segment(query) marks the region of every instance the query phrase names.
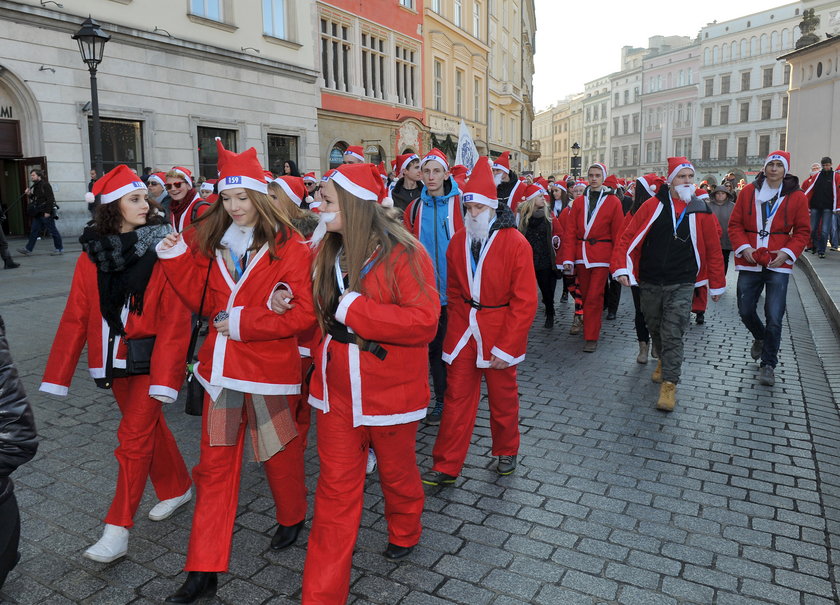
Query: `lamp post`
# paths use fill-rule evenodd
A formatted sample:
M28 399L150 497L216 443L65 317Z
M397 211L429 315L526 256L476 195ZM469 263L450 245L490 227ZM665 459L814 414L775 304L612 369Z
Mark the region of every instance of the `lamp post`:
M571 163L571 170L572 174L576 179L580 177L580 167L581 159L579 156L580 150L580 146L576 141L571 147L572 153L573 155Z
M82 24L80 29L71 37L78 42L83 62L87 64L90 74L92 125L92 137L93 163L97 174L97 178L103 175L102 147L96 74L99 63L102 61L105 43L112 37L102 30L98 22L89 17Z

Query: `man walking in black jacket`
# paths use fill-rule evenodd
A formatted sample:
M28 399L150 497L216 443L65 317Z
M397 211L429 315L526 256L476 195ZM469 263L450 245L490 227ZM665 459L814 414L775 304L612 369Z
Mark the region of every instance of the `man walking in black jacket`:
M29 240L24 248L18 249L19 253L25 256L31 255L39 236L46 228L53 238L55 248L51 255L59 255L63 254L62 238L55 224L56 216L55 212L56 208L55 200L52 188L44 178L44 172L38 168L29 172L32 185L26 192L29 197L27 211L32 220Z

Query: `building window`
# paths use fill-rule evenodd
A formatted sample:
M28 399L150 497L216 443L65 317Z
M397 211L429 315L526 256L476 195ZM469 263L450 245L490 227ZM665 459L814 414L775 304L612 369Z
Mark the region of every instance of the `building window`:
M785 149L786 151L786 133L781 133L779 136L779 149L784 151Z
M702 143L701 160L709 160L711 152L711 140L703 140Z
M203 127L199 126L197 129L198 151L199 161L198 171L199 175L209 178L216 178L218 167L217 168L218 160L217 149L215 138L219 137L225 148L231 150L237 149L237 131L228 129L209 127Z
M690 125L692 122L692 103L687 103L686 106L686 125Z
M746 91L750 90L750 72L746 71L741 73L741 90Z
M759 150L758 155L761 157L766 157L769 153L770 135L759 135Z
M748 139L748 137L738 137L738 143L737 160L739 164L743 164L746 162Z
M703 126L711 126L712 124L712 114L713 108L711 107L707 107L705 108L704 109L704 121Z
M730 91L730 85L731 75L723 75L721 78L721 94L728 94Z
M432 0L431 3L431 10L439 14L441 11L441 0Z
M647 143L645 148L646 154L646 162L648 163L652 163L654 162L653 153L653 144L651 143Z
M684 145L683 145L685 157L690 158L691 158L692 147L691 142L691 138L688 138L684 139Z
M322 73L325 87L342 91L349 92L349 62L351 46L348 40L349 36L349 25L336 23L325 19L321 19L321 53Z
M720 125L727 125L729 122L729 105L724 105L720 107Z
M193 15L216 21L222 21L222 12L221 8L222 0L190 0L190 11Z
M622 147L622 165L627 167L628 163L628 156L629 150L627 146Z
M277 38L286 38L286 29L285 0L263 0L263 30L265 34Z
M434 104L435 110L439 111L443 111L443 65L441 61L435 59L434 64Z
M454 0L454 11L453 20L454 24L458 27L462 27L462 8L463 0Z
M618 133L619 125L619 118L615 117L617 118L613 118L613 123L612 136L618 136L619 132Z
M771 115L772 101L771 99L765 99L761 101L761 119L766 120L770 119Z
M456 115L460 117L464 116L463 111L463 77L464 73L461 69L456 69L455 94L456 92Z
M267 143L268 167L275 175L280 175L284 174L284 164L287 160L291 160L298 164L298 137L273 134L267 134Z
M682 145L682 139L676 139L674 142L674 156L678 157L682 157L683 156Z
M629 116L624 115L622 120L623 126L623 134L626 134L625 135L630 133L629 126Z
M362 33L362 81L366 96L384 100L385 94L385 40L368 33Z
M763 87L772 87L773 83L773 67L763 69Z
M713 96L714 81L713 78L709 78L705 80L705 96L708 97Z
M473 5L473 36L478 39L482 38L481 37L481 7L480 3L476 0L474 0Z
M620 98L620 94L619 92L615 92L614 95L614 100L613 107L617 107L619 106Z
M632 165L635 166L638 164L639 154L639 146L637 145L633 145L632 148Z
M788 116L788 107L789 99L787 95L785 95L782 99L782 113L781 117L783 118L787 118Z
M612 160L613 166L617 166L619 162L619 151L618 147L613 149Z
M125 164L134 170L138 175L142 173L144 165L142 134L142 122L136 121L100 118L103 161L103 168L106 172L121 164ZM89 140L93 140L92 131L92 119L88 118ZM92 148L91 150L91 167L93 165Z
M640 118L639 114L634 114L632 118L633 124L633 133L635 133L639 132L639 122ZM634 164L636 163L634 160Z
M414 10L415 6L414 5L414 0L400 0L400 5L407 8Z
M790 77L791 67L788 63L784 67L784 77L783 84L785 85L789 85L790 81Z
M629 90L624 90L623 96L625 105L629 103Z
M479 123L480 119L480 93L481 87L479 78L474 78L473 97L473 120Z
M343 157L344 151L348 148L348 144L342 141L338 141L332 148L329 153L328 160L330 169L337 168L343 164Z
M740 122L745 123L749 121L749 109L750 105L749 102L744 102L740 104Z
M418 54L417 50L403 46L398 43L395 48L396 52L395 62L396 70L396 89L398 102L408 105L418 105L417 88L417 75L419 70L417 65L416 58Z
M718 153L717 155L718 159L723 159L727 157L727 147L728 139L718 139Z

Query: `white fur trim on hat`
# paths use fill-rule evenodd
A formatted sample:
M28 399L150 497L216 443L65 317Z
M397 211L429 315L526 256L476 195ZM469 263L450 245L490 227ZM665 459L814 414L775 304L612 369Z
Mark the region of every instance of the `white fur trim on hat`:
M347 176L337 170L331 178L336 184L356 197L366 200L378 202L378 194L363 187L350 180Z
M268 194L267 184L262 180L257 180L247 176L229 176L221 179L217 182L217 189L219 193L227 189L240 188L252 189L261 193Z
M357 153L354 152L348 149L348 150L344 151L343 155L349 155L354 157L358 159L363 162L365 162L365 158Z
M139 189L147 190L146 186L141 180L137 180L123 186L111 192L100 194L100 203L104 205L120 199L123 196Z
M492 169L497 170L501 170L507 174L511 173L510 172L510 169L500 164L494 163L492 165Z
M682 163L677 165L674 169L668 176L666 180L667 184L671 185L670 184L680 171L686 168L690 168L692 171L696 171L693 165L689 162L686 163Z
M407 167L412 161L421 159L419 158L418 154L411 154L403 163L400 167L399 170L398 174L400 174L405 171Z
M770 154L767 158L764 164L764 168L766 168L767 164L772 161L779 161L783 164L785 171L785 175L787 175L790 169L787 159L783 156L778 154Z
M448 164L444 159L439 156L435 154L430 153L424 157L421 161L421 167L430 161L434 161L438 163L448 172L450 168Z
M153 180L158 183L161 187L165 187L165 181L155 174L153 174L149 176L148 180L151 181Z
M498 198L489 198L479 193L470 192L462 194L461 203L478 203L483 204L497 210L498 207Z
M607 178L608 174L606 166L602 163L598 162L593 162L587 169L587 173L589 169L589 168L596 167L598 167L602 172L603 177L604 181Z
M193 188L193 183L191 177L185 172L181 169L174 166L171 170L181 175L187 184L189 188Z
M287 195L296 205L300 207L302 202L301 198L296 195L285 180L281 178L276 178L273 182L277 183L284 191Z

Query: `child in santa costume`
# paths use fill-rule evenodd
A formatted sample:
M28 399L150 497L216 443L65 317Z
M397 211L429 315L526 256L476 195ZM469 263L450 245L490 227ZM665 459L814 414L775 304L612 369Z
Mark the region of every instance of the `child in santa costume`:
M798 178L789 173L790 155L784 151L775 151L768 156L763 169L752 184L745 186L738 195L729 223L728 231L735 255L735 268L738 272L737 294L739 315L754 339L751 350L752 359L760 360L759 383L773 387L775 380L774 369L777 364L788 283L793 265L809 243L810 227L807 196L799 187ZM764 308L765 322L758 316L757 307L762 290L765 297Z
M561 223L549 210L541 187L534 184L527 187L522 199L517 206L517 218L518 228L528 241L532 249L533 263L537 282L545 309L545 328L549 329L553 328L555 312L554 305L554 295L557 281L556 272L557 255L561 240Z
M482 375L487 383L491 420L492 454L498 457L497 473L504 475L514 472L519 446L519 402L517 388L516 367L525 357L529 329L534 319L537 305L537 289L531 248L524 236L516 229L514 216L508 207L498 201L489 161L483 157L477 161L463 197L467 211L465 228L455 233L447 252L447 296L451 306L444 344L444 361L448 363L446 401L439 431L433 450L433 468L423 475L423 482L429 485L452 484L461 472L469 447L478 408Z
M407 556L420 539L424 494L416 464L415 441L418 421L424 417L429 396L427 346L435 334L440 308L432 264L425 250L381 203L390 200L374 164L341 165L322 186L323 204L320 215L324 229L316 230L315 241L325 232L314 266L314 293L318 320L326 336L314 353L315 367L310 386L310 402L316 409L320 471L315 500L315 510L304 569L302 604L344 604L348 597L352 559L363 508L365 472L369 446L376 451L388 527L388 544L382 555L393 561Z
M603 185L608 174L606 166L596 162L588 168L589 185L581 196L575 199L565 226L562 246L563 270L568 273L574 271L578 278L583 300L583 330L585 342L583 351L591 353L596 350L601 328L605 288L608 279L610 259L614 245L620 235L624 217L621 201Z
M99 201L93 226L86 228L81 238L85 250L77 261L68 301L53 343L40 391L66 397L81 351L87 343L89 372L99 387L112 390L122 415L117 432L119 444L114 453L119 466L116 490L101 539L83 554L94 561L109 563L127 554L129 530L149 477L161 502L148 513L151 520L163 520L191 499L190 478L174 438L166 424L161 404L175 401L184 376L184 362L189 339L187 311L169 287L153 247L172 231L155 202L146 201L147 188L138 176L125 165L120 165L97 180L92 191Z
M617 280L624 286L639 285L640 305L651 338L661 357L651 380L662 385L656 407L664 411L673 411L676 401L676 386L680 377L684 346L683 338L689 323L694 288L708 285L712 300L716 302L725 290L725 279L717 220L705 203L695 196L694 167L685 157L668 158L668 175L656 195L642 204L626 227L614 251L610 269Z
M566 179L561 179L552 184L549 191L553 201L552 214L557 218L560 227L559 234L561 243L556 255L556 270L562 274L563 290L560 301L567 302L570 293L574 303L574 318L570 334L579 334L582 329L582 322L583 308L582 299L575 275L569 275L562 272L562 240L564 236L566 222L571 210L571 199L567 190Z
M234 520L236 513L246 427L250 435L255 459L262 463L275 501L278 526L270 545L277 550L295 543L306 514L302 443L290 411L288 397L300 394L301 379L297 335L313 324L309 251L298 233L270 202L264 175L253 148L238 155L225 150L217 138L220 177L217 186L220 198L197 222L192 251L180 235L170 235L156 247L166 274L179 296L193 312L198 312L206 282L204 311L211 320L210 332L199 352L195 375L206 391L202 424L200 461L194 470L197 498L185 568L188 573L185 584L166 601L186 604L215 591L218 573L228 569ZM269 308L272 292L282 286L295 293L295 307L280 317Z

